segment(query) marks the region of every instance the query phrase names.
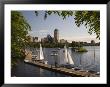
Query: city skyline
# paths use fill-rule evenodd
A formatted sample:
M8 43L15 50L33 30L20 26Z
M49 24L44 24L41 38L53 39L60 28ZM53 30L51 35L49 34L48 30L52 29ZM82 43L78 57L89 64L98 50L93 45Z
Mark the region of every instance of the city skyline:
M64 39L68 41L69 42L76 41L91 42L91 40L94 40L96 42L100 42L97 38L96 40L96 35L94 34L90 35L87 30L89 30L83 25L82 25L79 27L77 27L75 23L73 15L72 17L68 17L64 20L63 21L62 17L56 16L58 15L53 14L49 16L48 16L46 20L44 20L44 11L38 11L38 13L39 13L37 17L34 12L35 11L20 11L23 15L29 24L30 24L32 31L29 32L29 36L30 35L34 37L39 37L39 39L40 41L42 37L43 38L47 36L49 33L53 38L54 36L54 29L58 29L59 31L59 39Z

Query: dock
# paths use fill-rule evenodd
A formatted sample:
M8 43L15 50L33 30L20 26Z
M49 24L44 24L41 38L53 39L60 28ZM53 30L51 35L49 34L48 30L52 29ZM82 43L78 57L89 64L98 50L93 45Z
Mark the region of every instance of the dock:
M73 69L69 69L64 67L56 67L52 65L46 64L43 63L38 61L34 61L30 60L29 62L24 62L28 64L34 65L41 68L55 72L56 72L70 76L75 77L97 77L101 76L99 75L95 72L89 72L86 70L78 70L74 68Z

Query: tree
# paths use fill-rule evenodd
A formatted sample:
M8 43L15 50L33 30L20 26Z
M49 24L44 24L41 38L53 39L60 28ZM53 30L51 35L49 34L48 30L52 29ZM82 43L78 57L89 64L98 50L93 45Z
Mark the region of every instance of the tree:
M23 50L25 46L25 44L27 41L27 35L29 30L31 30L31 27L30 26L25 19L21 13L17 11L12 11L11 14L11 51L12 65L15 64L18 58L22 58L24 55Z
M88 27L89 30L88 31L89 34L92 34L93 32L98 36L96 38L100 39L100 11L45 11L45 14L44 19L46 19L48 15L54 14L58 14L57 15L62 17L63 19L63 20L67 18L65 17L74 16L75 22L78 27L83 24L87 27L86 28ZM36 15L38 15L38 13L39 12L35 11Z
M95 37L100 39L100 11L76 11L75 14L75 22L78 27L82 24L84 24L87 28L88 26L89 30L88 33L91 34L94 32L95 34L96 32L97 37Z

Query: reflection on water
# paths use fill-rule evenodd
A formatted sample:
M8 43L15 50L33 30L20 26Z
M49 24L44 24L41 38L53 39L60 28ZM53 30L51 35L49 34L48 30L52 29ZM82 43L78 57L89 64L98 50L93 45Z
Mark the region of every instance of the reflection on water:
M69 77L69 76L62 74L50 71L42 69L42 68L37 67L33 65L27 64L23 62L19 62L19 65L12 69L12 71L11 76L22 77Z
M88 51L89 52L81 53L72 52L73 57L74 55L75 66L81 67L82 68L88 70L98 71L99 73L100 69L100 47L98 46L92 47L94 46L89 46L85 47Z
M75 66L85 70L91 70L99 72L100 70L100 47L98 46L85 46L85 48L89 51L87 52L81 53L72 51L71 48L68 48L68 49L71 54ZM61 74L46 70L40 68L32 65L26 64L22 62L20 62L20 64L16 67L12 69L12 76L15 76L13 75L20 77L65 77L66 75ZM59 55L56 58L57 58L57 62L59 65L62 61L60 60L63 60L64 56L61 52L65 49L61 48L62 49L53 48L43 48L43 49L45 60L47 60L49 64L53 64L55 63L55 57L53 56L51 56L52 51L57 50ZM33 49L32 47L33 53L33 54L37 54L36 53L35 49L37 48Z

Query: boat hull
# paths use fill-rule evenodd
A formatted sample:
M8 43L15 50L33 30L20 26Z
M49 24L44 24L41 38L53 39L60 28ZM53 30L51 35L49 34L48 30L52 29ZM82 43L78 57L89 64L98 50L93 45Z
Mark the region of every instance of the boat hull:
M29 62L29 60L25 59L24 62Z

